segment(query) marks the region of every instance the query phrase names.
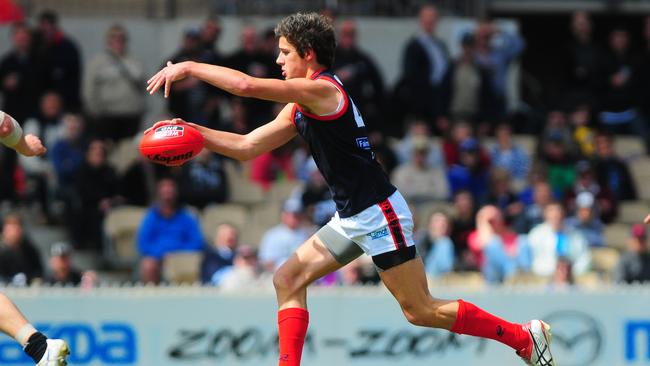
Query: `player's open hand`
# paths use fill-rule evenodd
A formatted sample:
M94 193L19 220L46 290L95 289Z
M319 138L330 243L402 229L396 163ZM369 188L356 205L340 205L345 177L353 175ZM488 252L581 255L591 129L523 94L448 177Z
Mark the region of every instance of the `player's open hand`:
M171 61L168 61L166 66L147 81L147 90L150 94L154 94L160 87L164 86L164 96L166 99L169 95L172 83L184 79L188 73L187 69L189 64L188 62L182 62L174 65Z
M28 134L24 136L25 145L21 146L23 144L17 146L16 150L23 155L28 156L41 156L45 154L47 150L43 145L40 139L36 136L32 134Z

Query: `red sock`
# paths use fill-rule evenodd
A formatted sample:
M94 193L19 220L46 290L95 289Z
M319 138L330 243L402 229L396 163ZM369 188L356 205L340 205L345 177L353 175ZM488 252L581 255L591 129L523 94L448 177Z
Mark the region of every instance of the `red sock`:
M279 361L279 366L299 366L304 342L307 331L309 320L309 314L307 310L300 308L288 308L278 312L279 340L279 350L280 354Z
M481 309L470 303L458 300L459 306L456 320L451 329L452 333L463 334L492 339L498 341L507 345L518 351L528 346L530 339L529 334L524 330L520 324L511 323L495 316Z

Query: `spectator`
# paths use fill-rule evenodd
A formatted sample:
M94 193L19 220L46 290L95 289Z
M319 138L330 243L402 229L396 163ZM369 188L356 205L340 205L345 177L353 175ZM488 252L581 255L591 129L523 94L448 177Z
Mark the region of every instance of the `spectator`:
M445 160L446 166L450 167L455 164L458 164L460 160L460 144L467 139L474 137L473 129L470 124L465 121L457 121L452 125L450 133L448 134L443 142L442 148ZM490 161L489 154L480 146L479 156L481 165L487 167L490 165Z
M205 50L213 53L215 60L214 64L218 64L217 61L221 59L221 56L217 46L217 43L221 35L222 29L221 22L219 18L215 15L210 15L204 22L201 27L200 34L201 44L204 49Z
M75 243L81 248L93 249L97 250L101 249L102 237L102 225L104 217L113 206L119 202L117 196L117 187L118 181L115 171L109 164L106 157L107 153L104 142L100 140L92 140L86 152L85 160L79 169L74 186L76 191L73 213L69 218L69 224L72 230L72 237Z
M533 203L524 208L523 212L514 221L514 227L516 232L520 234L527 234L531 229L544 221L544 211L546 206L551 203L554 199L552 190L549 184L543 181L535 183L533 187Z
M235 257L233 261L233 265L225 268L222 271L223 273L219 282L215 283L224 291L236 291L248 287L252 284L257 282L260 278L257 255L255 249L248 245L243 245L237 248Z
M551 282L549 286L551 291L558 292L565 292L574 289L575 283L572 269L572 265L571 261L563 257L559 257L557 263Z
M127 169L120 178L119 187L120 196L124 199L124 203L139 206L147 206L154 200L156 193L156 181L168 173L168 168L164 166L150 163L139 154L136 159Z
M362 284L363 269L363 265L361 257L359 257L346 265L337 272L339 279L340 284L343 286L357 286Z
M595 199L593 194L588 191L583 191L578 194L575 199L576 211L575 215L567 218L566 223L567 228L578 232L582 234L590 247L604 246L603 229L603 224L599 218L595 215Z
M426 231L416 243L418 251L422 256L424 262L426 274L434 278L438 277L453 270L455 257L454 252L454 245L450 237L450 221L448 216L441 212L436 212L430 216L430 220Z
M570 114L570 120L573 131L573 138L578 145L580 154L584 157L589 158L593 156L594 152L594 145L595 133L594 129L590 126L591 122L591 109L589 105L585 103L576 106Z
M566 75L563 81L565 85L565 90L569 91L570 98L584 99L586 100L594 98L593 90L597 82L597 76L602 56L602 51L593 38L593 29L591 17L586 11L576 11L572 14L571 23L571 38L566 47Z
M94 121L94 128L98 137L106 138L116 141L135 135L140 127L141 118L145 111L144 90L142 86L144 82L144 70L140 62L128 54L128 32L122 25L114 24L107 30L105 38L107 48L101 53L96 55L89 63L84 80L83 90L85 105L87 110Z
M49 270L44 282L53 285L76 286L80 285L82 276L81 272L74 269L72 265L71 256L73 251L71 246L66 243L58 242L52 245L50 249Z
M512 141L512 129L510 124L502 123L496 126L495 132L496 142L489 150L490 158L492 165L496 168L500 168L506 170L509 174L513 181L514 186L523 187L528 176L530 165L530 160L529 153L525 151L522 147Z
M397 156L393 150L389 145L386 140L385 135L383 132L375 130L368 133L368 137L370 144L375 155L376 160L382 167L386 173L386 174L390 176L398 164L398 160Z
M623 253L614 272L614 278L617 283L645 283L650 282L650 252L647 243L647 233L645 227L641 224L634 224L631 230L631 236L628 241L628 246L627 251Z
M61 121L65 111L61 95L57 92L53 91L47 91L41 96L38 111L30 118L25 121L23 127L26 135L28 133L40 136L45 146L53 146L61 137Z
M525 47L525 41L517 34L502 30L495 23L488 21L483 21L478 24L476 31L476 59L479 66L488 72L489 76L490 93L489 91L490 100L486 102L487 110L484 112L491 123L503 120L506 115L507 110L506 95L506 88L509 68L511 63L522 54Z
M476 268L472 261L467 240L470 233L476 228L475 213L475 204L471 193L467 191L459 191L454 196L454 210L455 214L452 219L451 238L454 244L455 261L459 270L472 270Z
M519 199L519 198L513 191L511 185L512 183L508 171L501 169L494 169L491 171L490 182L490 191L487 199L487 203L494 205L500 210L505 219L507 224L510 224L520 216L524 209L523 203Z
M14 214L8 214L3 218L2 237L0 243L0 281L12 284L18 286L24 286L31 283L34 280L43 276L43 267L40 255L36 247L24 232L24 226L20 217Z
M238 240L239 234L237 229L231 224L224 223L217 226L215 237L212 245L206 246L203 250L204 253L201 268L201 281L204 283L212 283L215 275L223 269L233 265L233 261L238 244Z
M0 204L13 201L17 198L17 187L18 179L16 179L23 170L17 169L17 154L15 150L0 146L0 171L4 172L0 176Z
M427 164L427 158L429 155L429 140L424 137L412 140L412 157L409 162L401 165L396 168L392 175L391 180L400 190L406 199L412 203L420 203L435 200L447 200L449 197L449 190L448 183L445 176L445 172L438 166L431 166Z
M300 199L301 203L308 215L311 219L312 223L320 227L326 224L336 213L336 206L332 198L332 194L324 178L318 169L314 160L310 157L309 162L309 178L306 183L291 195L293 198L296 194Z
M63 32L59 26L58 21L58 16L54 11L46 10L39 15L40 52L39 59L43 60L48 76L49 87L61 95L63 100L63 104L67 110L77 112L81 110L80 86L81 86L81 60L79 51L77 47Z
M637 190L627 165L620 157L616 156L613 146L613 135L606 133L598 133L595 138L595 156L593 161L593 165L597 181L600 186L607 187L613 192L616 200L637 200Z
M577 176L573 188L565 193L566 201L566 206L571 213L575 212L577 195L582 192L590 192L595 199L595 214L604 223L611 223L616 217L618 213L618 203L615 198L613 192L606 186L600 186L597 182L591 164L585 160L581 160L576 164Z
M413 144L415 140L427 139L428 143L428 147L427 166L437 167L443 164L443 159L441 147L431 139L431 132L428 124L423 119L411 119L407 125L407 130L405 136L399 140L395 148L400 165L409 162L412 158L413 148Z
M259 258L263 267L266 272L272 273L293 254L296 249L305 241L310 237L310 231L302 226L302 207L299 200L293 199L288 199L283 206L281 216L281 223L267 231L262 238L259 248Z
M476 44L474 35L471 33L466 33L462 36L461 43L461 53L459 57L455 62L453 66L451 86L452 91L450 105L451 114L454 119L468 120L474 122L482 122L483 117L481 112L488 108L485 104L490 96L488 95L490 86L486 70L480 68L476 61Z
M519 254L518 241L518 236L507 227L500 210L496 206L488 205L479 210L476 217L476 229L468 235L468 245L473 257L473 261L476 265L482 271L485 278L489 283L500 283L513 274L514 274L517 267L517 258Z
M646 66L650 64L650 16L646 16L644 20L643 36L644 42L641 59L638 68L638 77L635 78L637 82L638 96L637 103L643 115L643 119L646 121L650 121L650 69Z
M460 154L459 163L450 167L447 174L450 188L453 194L457 193L461 190L467 190L473 195L474 201L480 204L484 203L487 197L488 179L488 169L481 165L480 158L481 149L477 140L473 138L469 138L460 143Z
M563 195L573 184L576 177L575 164L577 157L577 153L571 131L568 129L565 115L562 111L554 110L549 112L547 119L547 124L545 130L542 135L539 145L540 153L540 160L546 165L548 180L556 195Z
M159 283L161 276L161 262L165 255L169 253L183 251L200 251L203 247L203 240L197 219L185 209L179 206L178 199L177 185L172 179L166 178L159 181L157 187L157 203L148 210L138 231L137 242L138 251L141 257L140 270L140 280L146 283Z
M372 58L357 45L357 24L351 20L345 20L340 24L337 47L335 52L333 70L346 87L348 92L363 115L365 124L369 130L383 130L383 115L384 83L378 68Z
M12 48L0 61L0 89L3 99L3 105L2 110L11 115L19 122L24 122L38 107L38 100L45 86L43 80L43 71L33 51L33 41L31 31L25 23L15 23L11 29L11 38Z
M546 206L544 210L545 221L532 229L528 236L528 241L530 246L532 257L532 272L537 275L542 276L551 276L554 272L557 265L558 258L565 257L571 261L573 268L573 275L579 275L584 273L589 269L591 258L587 241L580 233L565 226L564 223L564 209L559 203L551 203Z
M228 185L222 156L211 153L208 149L203 149L196 158L190 161L182 167L180 178L180 183L181 201L187 204L201 209L210 204L226 202L228 195Z
M221 35L222 29L221 21L216 15L211 14L204 22L200 30L200 40L201 45L206 52L206 59L210 60L209 63L216 65L220 65L224 64L224 56L220 51L217 44ZM207 119L206 126L223 130L228 128L228 126L223 125L221 109L221 102L225 94L220 90L216 88L205 88L206 98L204 108L204 113Z
M275 181L284 180L295 180L295 175L293 169L292 152L292 146L288 144L271 151L262 154L255 158L251 161L250 176L251 181L261 186L264 190L268 190Z
M629 34L625 29L617 28L612 31L609 36L609 49L605 54L599 74L599 98L600 112L599 119L604 128L613 133L625 133L640 136L646 144L646 149L650 153L650 143L648 139L647 127L635 105L636 94L634 78L637 76L634 69L635 62L630 45Z
M450 61L447 48L443 41L435 36L438 20L438 10L432 5L421 6L418 17L419 27L419 33L411 38L405 48L402 58L402 75L397 87L398 104L404 109L404 113L422 118L435 125L442 124L447 115L449 100L448 101L450 82Z

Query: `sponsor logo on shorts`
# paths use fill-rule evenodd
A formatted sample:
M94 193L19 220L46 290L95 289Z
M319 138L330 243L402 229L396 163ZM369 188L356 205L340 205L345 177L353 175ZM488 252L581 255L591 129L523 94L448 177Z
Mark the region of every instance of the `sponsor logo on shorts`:
M367 137L361 137L356 139L356 143L358 147L364 150L370 150L371 148L369 141Z
M374 240L379 239L383 237L385 237L389 235L389 232L387 227L385 227L383 228L375 231L368 234L366 235L372 240Z
M189 159L193 156L193 152L191 151L184 154L172 155L151 154L147 155L147 158L152 161L157 162L168 164L179 161L183 161Z
M184 134L184 127L182 126L177 126L171 125L173 126L164 126L157 128L154 132L154 138L182 137Z

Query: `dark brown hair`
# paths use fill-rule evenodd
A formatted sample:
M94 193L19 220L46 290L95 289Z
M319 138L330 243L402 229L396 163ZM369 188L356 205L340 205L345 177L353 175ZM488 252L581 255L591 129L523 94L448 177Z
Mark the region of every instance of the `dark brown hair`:
M295 47L300 57L304 57L308 50L312 49L316 55L317 62L322 65L328 68L332 67L334 59L334 54L336 46L335 31L329 19L322 15L315 13L298 13L287 16L275 27L275 35L278 37L285 37L289 43Z

